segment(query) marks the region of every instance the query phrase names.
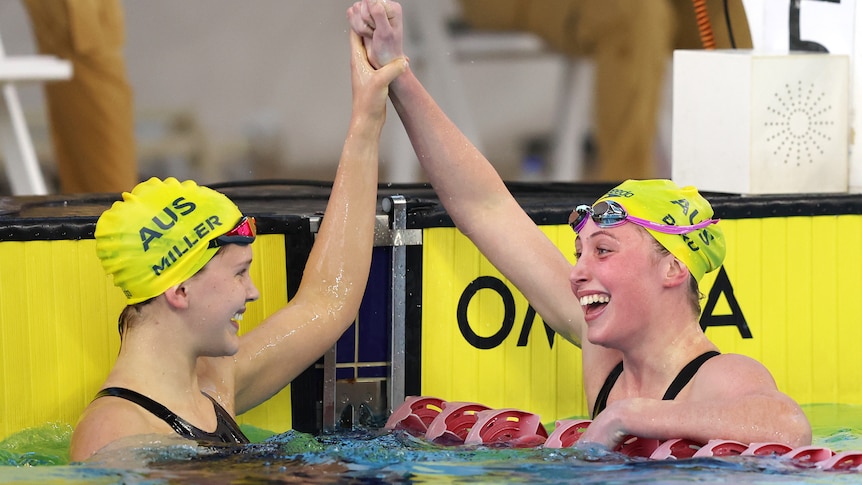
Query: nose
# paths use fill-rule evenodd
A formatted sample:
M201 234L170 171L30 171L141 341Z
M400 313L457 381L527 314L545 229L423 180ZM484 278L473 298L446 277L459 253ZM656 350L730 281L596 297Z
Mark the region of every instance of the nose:
M587 281L588 279L587 265L584 257L582 255L572 267L570 273L569 278L573 293L577 288L577 287Z
M250 302L258 300L260 298L260 294L256 286L249 277L246 292L247 290L246 300Z

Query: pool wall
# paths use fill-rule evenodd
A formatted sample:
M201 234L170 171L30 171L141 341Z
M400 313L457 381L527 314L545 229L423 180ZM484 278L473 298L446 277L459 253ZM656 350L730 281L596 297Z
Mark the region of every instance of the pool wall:
M495 408L516 407L540 414L544 422L587 414L582 388L579 350L548 330L520 295L452 224L429 187L422 185L382 186L380 200L404 194L406 219L398 229L392 212L380 211L371 279L356 323L334 349L275 398L240 417L239 422L278 432L292 427L305 431L355 423L364 414L384 414L409 394L436 395L448 401L476 401ZM862 299L862 195L747 196L708 194L728 240L728 256L721 270L708 275L701 284L706 309L700 323L723 352L738 352L762 361L772 372L780 388L801 403L862 404ZM0 437L48 422L73 423L101 385L120 347L115 323L124 304L121 293L104 274L95 255L93 232L97 216L119 197L115 194L75 197L0 197ZM220 186L245 213L258 217L261 236L254 246L253 278L261 290L261 301L250 305L240 331L247 331L287 301L295 291L329 192L328 184L293 181L274 181ZM599 184L510 184L510 188L537 224L573 260L573 235L565 220L574 205L593 201L611 186Z
M745 354L762 362L771 370L780 389L801 403L862 403L862 325L862 215L822 215L812 216L737 219L725 219L721 223L728 241L728 254L722 269L707 275L701 283L705 309L700 321L710 339L724 352ZM422 330L422 394L443 397L449 400L479 402L495 408L514 407L541 414L546 422L566 416L588 416L581 380L580 350L557 336L550 337L543 323L516 289L485 260L468 240L454 229L438 228L425 230ZM572 231L567 225L543 226L543 230L568 255L574 254ZM468 311L458 313L466 301Z

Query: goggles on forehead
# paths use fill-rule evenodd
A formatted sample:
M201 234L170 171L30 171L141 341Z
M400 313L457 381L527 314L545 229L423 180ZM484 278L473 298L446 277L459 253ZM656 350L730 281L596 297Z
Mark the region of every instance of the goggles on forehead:
M683 226L660 224L629 215L621 204L612 200L604 200L592 206L584 205L578 205L569 217L569 224L576 233L580 232L586 223L588 215L600 228L610 228L618 226L626 222L630 222L661 233L679 235L686 234L718 222L718 219L709 219L694 225L687 225Z
M250 244L255 240L256 234L256 222L254 217L247 216L242 218L234 228L228 232L222 235L217 237L209 242L209 248L215 248L223 246L227 244Z

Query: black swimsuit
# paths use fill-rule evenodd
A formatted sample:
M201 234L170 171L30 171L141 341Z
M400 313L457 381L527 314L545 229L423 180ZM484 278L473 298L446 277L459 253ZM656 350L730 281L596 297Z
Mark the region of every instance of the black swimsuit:
M662 399L665 400L673 400L678 394L693 377L703 363L715 356L720 355L718 351L708 351L694 359L685 366L670 385ZM598 395L595 403L592 415L593 419L606 407L608 397L613 386L623 370L623 362L620 362L610 373Z
M175 432L184 438L209 443L234 443L243 444L251 441L244 435L231 415L210 396L202 392L213 404L217 420L216 430L212 433L201 430L177 415L161 404L141 394L125 388L111 387L102 390L96 395L96 399L107 396L119 397L138 404L171 426Z

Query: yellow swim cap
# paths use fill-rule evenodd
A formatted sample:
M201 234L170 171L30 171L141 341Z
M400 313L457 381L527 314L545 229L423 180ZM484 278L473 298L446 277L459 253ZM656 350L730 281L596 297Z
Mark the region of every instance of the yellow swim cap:
M693 225L712 218L714 212L708 201L700 195L696 188L691 186L681 188L669 180L660 179L656 180L628 180L614 188L596 201L613 200L621 204L629 215L660 224L671 225ZM705 274L719 268L723 261L726 251L725 242L722 229L715 223L687 234L677 235L664 233L645 228L657 241L677 258L684 263L696 280L700 281Z
M137 185L133 190L122 194L123 200L115 202L98 220L95 232L97 254L107 274L113 275L114 284L123 290L129 304L135 304L159 295L172 286L187 280L202 268L217 253L217 248L209 248L209 242L232 229L242 217L241 211L225 195L191 181L180 182L174 178L168 178L163 181L155 177Z

